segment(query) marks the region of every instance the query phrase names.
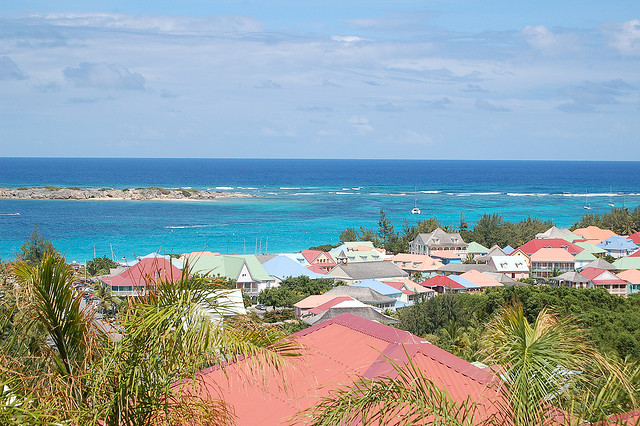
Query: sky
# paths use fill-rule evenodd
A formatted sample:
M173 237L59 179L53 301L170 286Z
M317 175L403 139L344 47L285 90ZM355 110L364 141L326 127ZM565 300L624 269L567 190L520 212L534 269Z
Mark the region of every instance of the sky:
M0 156L280 158L335 158L640 160L640 2L636 0L518 2L502 0L293 1L167 0L146 1L4 0L0 5Z

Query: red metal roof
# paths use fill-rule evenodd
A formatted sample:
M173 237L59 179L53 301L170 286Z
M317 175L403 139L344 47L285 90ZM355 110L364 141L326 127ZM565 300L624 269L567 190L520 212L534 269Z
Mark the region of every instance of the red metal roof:
M323 269L319 264L314 264L306 267L308 269L313 272L320 274L325 275L328 273L327 270Z
M309 310L309 312L317 315L338 304L345 301L356 300L349 296L336 296L336 297L320 305L315 308Z
M383 283L388 285L396 289L401 290L403 294L411 295L415 295L417 293L416 292L412 290L405 287L404 283L396 281L382 281Z
M596 284L624 284L628 283L625 280L621 279L609 271L604 269L589 267L581 271L580 274ZM610 274L616 278L608 279L600 278L605 272L607 276Z
M193 389L191 380L181 383L205 398L222 398L231 405L238 425L268 425L289 423L292 417L301 411L318 403L320 397L327 396L335 386L344 385L349 386L361 376L372 378L396 374L389 363L389 358L403 364L410 358L436 385L447 390L454 400L461 401L468 397L481 404L486 403L499 397L493 387L487 385L494 379L493 375L407 332L361 318L351 314L344 314L331 320L326 321L295 334L296 341L304 348L303 355L279 371L264 366L258 371L247 362L243 361L226 366L224 370L213 368L202 371L198 379L198 386ZM481 413L487 416L490 409Z
M519 247L518 249L530 256L542 248L547 248L545 247L554 248L566 248L570 253L575 254L583 251L583 248L563 239L556 238L552 239L535 239L528 242Z
M636 232L626 237L631 240L635 243L635 244L640 245L640 232Z
M324 253L331 262L323 263L320 265L329 266L333 264L334 267L336 263L332 256L329 253L318 250L304 249L301 253L310 265L321 255Z
M143 258L136 264L117 275L110 277L106 277L102 280L109 285L121 285L139 286L147 284L155 284L159 278L169 281L178 280L182 275L182 271L178 268L174 266L167 260L163 258Z
M448 288L453 289L466 289L466 287L462 285L447 277L447 276L438 275L420 283L419 284L423 286L431 288L439 286Z

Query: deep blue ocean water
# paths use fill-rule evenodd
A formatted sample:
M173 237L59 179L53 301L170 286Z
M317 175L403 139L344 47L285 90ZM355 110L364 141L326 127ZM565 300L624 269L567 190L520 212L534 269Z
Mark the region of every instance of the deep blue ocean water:
M132 188L148 186L221 190L258 194L257 198L198 201L100 201L0 200L0 259L11 259L36 223L41 233L70 259L80 262L105 254L120 259L157 251L176 253L206 249L223 253L243 253L297 251L313 245L338 242L339 233L346 227L364 225L375 229L381 208L399 231L405 219L411 223L434 216L446 224L458 225L461 212L471 225L484 213L500 213L508 220L519 220L530 215L553 220L558 226L569 226L585 214L584 203L590 203L592 213L603 213L610 210L609 201L634 208L640 203L640 162L469 161L415 160L141 159L0 158L0 187L61 186ZM423 210L420 216L410 214L415 202Z

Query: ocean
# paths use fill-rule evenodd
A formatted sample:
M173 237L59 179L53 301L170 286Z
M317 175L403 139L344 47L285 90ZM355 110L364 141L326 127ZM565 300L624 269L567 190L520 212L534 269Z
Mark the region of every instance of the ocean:
M499 213L507 220L520 220L530 215L552 220L559 226L570 226L586 212L602 214L610 210L609 202L634 208L640 203L640 162L492 161L416 160L309 160L287 159L114 159L68 158L0 158L0 187L60 186L133 188L150 186L203 189L256 194L256 198L226 199L203 201L105 201L0 200L0 259L11 260L36 224L41 233L71 260L81 262L103 254L121 261L156 251L167 253L207 250L223 253L247 254L298 251L314 245L337 242L342 229L363 225L375 229L381 208L399 231L405 220L411 224L434 216L443 223L457 226L462 212L471 226L483 213ZM415 203L422 211L421 215L410 214ZM583 209L586 202L592 210Z

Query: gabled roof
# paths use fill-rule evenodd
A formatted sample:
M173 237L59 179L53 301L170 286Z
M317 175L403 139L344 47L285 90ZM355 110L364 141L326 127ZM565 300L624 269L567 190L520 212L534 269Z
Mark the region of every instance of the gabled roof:
M401 291L404 294L411 295L413 295L418 294L413 289L407 288L403 282L397 281L384 281L383 283L396 289Z
M602 229L596 226L591 225L585 228L580 228L573 231L575 235L576 234L582 236L586 240L595 240L602 241L615 235L617 235L616 233L610 230L606 229Z
M479 271L475 270L471 270L461 275L464 278L470 281L480 287L496 287L503 286L502 283L486 275Z
M511 255L515 249L509 245L507 245L503 250L506 255Z
M579 253L584 250L583 248L578 246L563 239L559 238L548 238L544 239L535 239L528 242L517 248L524 253L530 256L542 248L560 248L564 249L573 254Z
M436 228L433 232L429 233L421 233L414 239L414 243L418 243L427 246L446 246L457 245L463 247L468 247L459 233L448 233L440 228Z
M340 304L342 304L342 302L349 301L357 302L358 304L365 305L360 302L356 300L349 296L337 296L332 299L310 310L310 312L317 315L320 314L328 309Z
M324 275L326 277L324 278L329 277L328 274L328 272L319 265L316 264L312 265L306 266L307 269L312 272L320 275Z
M244 265L246 265L252 278L257 281L274 281L275 279L267 273L262 265L258 260L255 255L223 255L219 256L209 256L197 258L194 263L189 266L192 268L193 273L208 274L212 276L220 275L232 279L237 279Z
M489 249L478 243L474 241L475 242L470 242L467 248L467 252L471 254L485 254L489 252Z
M615 235L596 245L608 251L613 250L626 250L630 251L638 249L638 245L635 244L632 240L619 236Z
M330 274L339 278L343 277L343 274L351 279L356 280L373 279L386 278L405 277L409 274L392 263L387 261L376 261L374 262L364 262L350 263L346 265L338 265L330 271Z
M499 246L495 245L491 247L486 255L484 255L476 257L476 260L481 261L487 261L493 256L502 256L507 255Z
M454 274L461 274L468 271L473 270L477 270L483 272L496 272L495 268L490 265L484 264L461 264L449 263L451 264L444 265L438 268L438 272L448 272Z
M587 268L581 271L581 275L585 277L595 284L626 284L626 281L620 278L608 270L596 268Z
M589 279L577 272L572 271L566 272L558 276L550 278L551 281L559 281L557 282L564 281L574 283L588 283Z
M148 284L156 284L159 278L168 281L178 280L182 275L182 271L176 267L168 260L162 257L156 258L144 258L135 264L117 275L103 278L102 280L109 285L126 286L142 286Z
M598 258L593 261L585 265L584 268L595 268L607 270L615 270L616 268L610 263L604 259L600 258Z
M449 275L448 278L469 289L478 289L479 287L478 285L470 281L461 275Z
M581 248L585 249L583 250L592 254L603 254L607 251L603 249L592 243L584 241L578 241L574 243Z
M542 248L534 252L531 256L531 262L574 262L574 258L571 253L566 250L562 248Z
M640 269L640 257L622 257L613 262L614 267L619 270L636 269Z
M399 283L403 284L406 288L410 289L419 294L422 293L429 293L433 292L433 290L422 286L418 284L407 278L397 278L395 279L382 281L390 285L396 285L394 283Z
M582 252L578 253L574 256L574 260L577 262L591 262L597 260L596 256L586 250L582 251Z
M327 294L326 293L321 295L313 295L309 296L294 304L294 307L301 309L310 309L315 308L324 304L334 299L344 297L350 297L345 294L335 294L337 293Z
M332 289L324 293L324 296L337 295L347 295L364 303L376 305L381 304L392 304L396 301L394 298L384 295L368 287L348 286L337 286Z
M640 270L636 269L629 269L616 274L619 278L624 280L630 283L631 284L640 284Z
M304 322L310 325L318 324L332 319L344 314L348 314L355 315L361 318L381 323L392 324L398 324L399 320L395 318L384 315L371 306L363 305L365 306L349 307L342 307L338 306L332 307L324 311L320 314L312 317L308 317L303 319Z
M542 233L536 234L535 238L540 239L557 238L564 239L567 241L572 242L577 239L581 239L581 236L573 233L567 229L562 228L557 228L556 226L552 226L551 228L546 231Z
M214 367L201 371L197 376L198 383L195 387L191 380L182 382L185 389L204 398L219 399L222 395L234 414L238 425L265 425L288 424L294 415L315 404L339 385L350 386L360 377L372 379L384 376L395 378L397 374L390 364L390 360L402 366L410 361L422 371L426 378L448 393L454 401L460 403L468 399L486 408L479 410L477 420L483 421L496 411L490 407L491 402L500 398L491 384L496 378L491 372L477 367L410 333L350 314L344 314L294 334L295 339L303 349L301 356L278 369L265 365L258 375L246 374L251 369L246 358L223 368ZM286 386L281 385L285 380Z
M465 286L455 281L448 276L437 275L431 278L420 283L421 286L433 288L438 287L442 287L452 289L460 289L458 290L468 289Z
M327 278L327 276L313 272L312 271L286 256L277 256L267 261L262 264L267 274L278 278L282 280L289 277L295 277L306 276L312 279Z
M326 265L331 265L336 263L330 253L321 251L320 250L316 250L304 249L306 250L302 250L301 254L309 264L313 263L314 261L324 253L328 258L330 262L326 263Z
M416 271L433 271L442 266L442 262L427 255L415 254L399 253L388 259L388 260L395 264L401 268Z

